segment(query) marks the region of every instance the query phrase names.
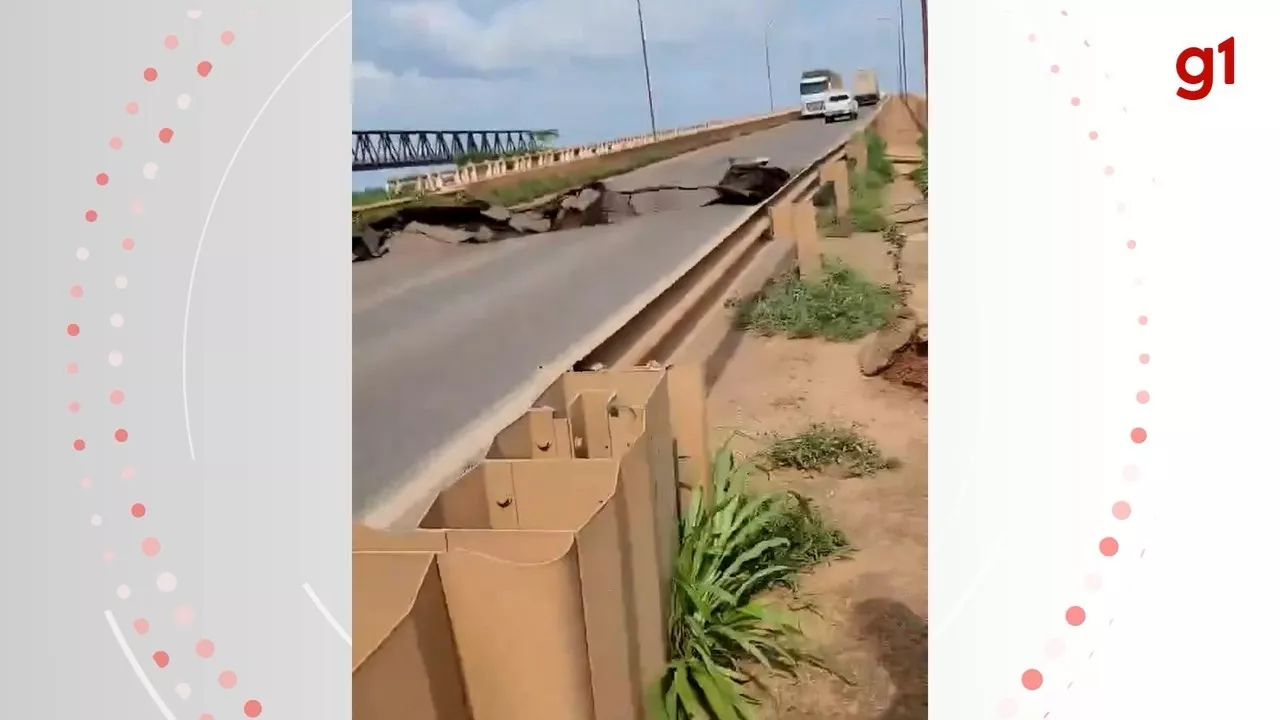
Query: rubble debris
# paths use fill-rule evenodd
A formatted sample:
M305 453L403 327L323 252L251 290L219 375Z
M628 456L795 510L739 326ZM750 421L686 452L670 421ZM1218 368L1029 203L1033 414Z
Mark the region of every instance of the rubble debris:
M494 237L493 231L485 226L480 226L473 229L459 228L440 225L428 225L416 222L410 222L400 233L421 235L440 242L450 244L491 242Z
M863 375L871 377L877 375L891 366L901 351L913 342L920 326L914 312L908 308L903 308L898 311L897 315L863 344L859 352L859 362Z
M585 186L577 192L562 196L552 226L557 230L566 230L602 224L606 221L603 202L606 191L601 184Z
M769 159L762 158L748 163L733 163L715 188L720 195L721 202L725 204L758 204L766 200L781 189L791 179L791 173L784 169L767 164Z
M433 226L426 225L415 221L407 224L402 231L404 234L418 234L431 236Z
M904 348L895 358L892 364L882 373L881 377L890 382L902 385L923 392L926 402L928 398L928 347L926 342L917 339Z
M485 217L496 222L509 222L512 216L512 212L506 207L496 205L492 205L481 212Z
M512 237L607 224L639 215L631 200L634 195L665 190L696 191L715 191L717 199L712 203L742 205L759 204L782 188L791 177L789 171L768 165L768 158L756 158L741 162L732 158L729 168L718 184L709 186L657 186L625 191L612 190L602 182L593 182L558 195L540 204L515 210L476 199L467 199L455 204L416 204L403 206L367 222L354 219L352 233L353 261L366 261L386 255L395 237L408 235L451 244L478 244L499 241Z
M353 232L352 242L353 258L356 262L373 259L380 257L387 252L386 238L381 232L370 228L366 228L360 233Z
M508 221L509 226L518 232L532 234L548 232L551 228L551 220L539 214L526 212L512 214L512 216Z

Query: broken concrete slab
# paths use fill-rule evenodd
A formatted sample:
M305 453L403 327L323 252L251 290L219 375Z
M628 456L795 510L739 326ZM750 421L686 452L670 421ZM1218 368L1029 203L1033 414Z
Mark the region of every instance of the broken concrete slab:
M514 230L520 233L525 234L541 233L548 232L551 228L551 220L539 214L528 212L514 213L508 221L508 225Z
M365 228L358 233L353 232L352 241L353 261L365 261L375 259L385 254L389 249L386 236L383 232L370 228Z
M610 192L601 184L597 183L582 188L575 192L562 196L559 210L556 214L552 224L553 230L566 230L603 224L607 221L604 203L606 193Z
M404 234L413 234L430 236L432 227L415 221L407 224L400 233Z
M427 225L412 223L411 225L419 229L419 233L433 240L450 244L466 243L471 241L474 236L474 232L463 228L457 228L440 225Z
M483 216L495 222L508 224L513 214L508 208L497 205L492 205L481 212Z
M863 343L859 351L859 363L864 376L874 376L882 372L891 365L899 352L912 343L916 336L919 324L914 312L904 307L888 324Z
M593 207L601 203L604 195L601 188L587 186L577 192L565 196L562 201L561 206L564 210L586 213Z

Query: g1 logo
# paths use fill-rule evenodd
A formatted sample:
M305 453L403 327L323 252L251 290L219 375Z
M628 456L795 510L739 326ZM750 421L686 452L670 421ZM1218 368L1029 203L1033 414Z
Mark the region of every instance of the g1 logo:
M1214 66L1215 48L1202 48L1190 47L1183 50L1178 56L1176 69L1179 77L1185 87L1179 87L1176 92L1178 97L1191 101L1201 100L1209 96L1214 86L1215 73ZM1224 59L1223 82L1228 85L1233 85L1235 81L1235 62L1234 37L1229 37L1217 46L1216 52L1222 54ZM1200 72L1194 73L1188 68L1193 60L1199 60Z

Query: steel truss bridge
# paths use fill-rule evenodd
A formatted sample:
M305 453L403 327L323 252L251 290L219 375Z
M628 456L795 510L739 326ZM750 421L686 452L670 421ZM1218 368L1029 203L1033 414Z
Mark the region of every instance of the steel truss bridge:
M417 130L413 131L373 130L375 131L352 131L352 171L363 171L431 166L452 164L461 159L479 160L499 156L532 152L539 148L534 130Z

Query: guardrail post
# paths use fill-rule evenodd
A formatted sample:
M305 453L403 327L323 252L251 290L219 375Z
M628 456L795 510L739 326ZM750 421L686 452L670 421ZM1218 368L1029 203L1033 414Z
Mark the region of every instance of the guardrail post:
M813 192L812 191L792 202L783 201L769 208L772 233L774 237L795 242L800 276L809 277L821 268L820 253L818 246L817 219L812 199Z
M793 233L796 241L798 265L801 278L809 278L817 274L821 269L821 257L818 234L816 209L813 202L813 193L808 193L793 205L791 214Z
M792 213L793 203L784 200L768 208L771 225L771 233L774 238L790 241L794 239Z
M822 180L824 184L828 182L833 184L834 199L837 215L842 218L849 213L850 196L849 168L845 156L837 156L824 165L822 173Z
M865 132L858 132L852 136L846 146L846 155L847 159L857 170L862 171L866 169L867 161L867 152Z

